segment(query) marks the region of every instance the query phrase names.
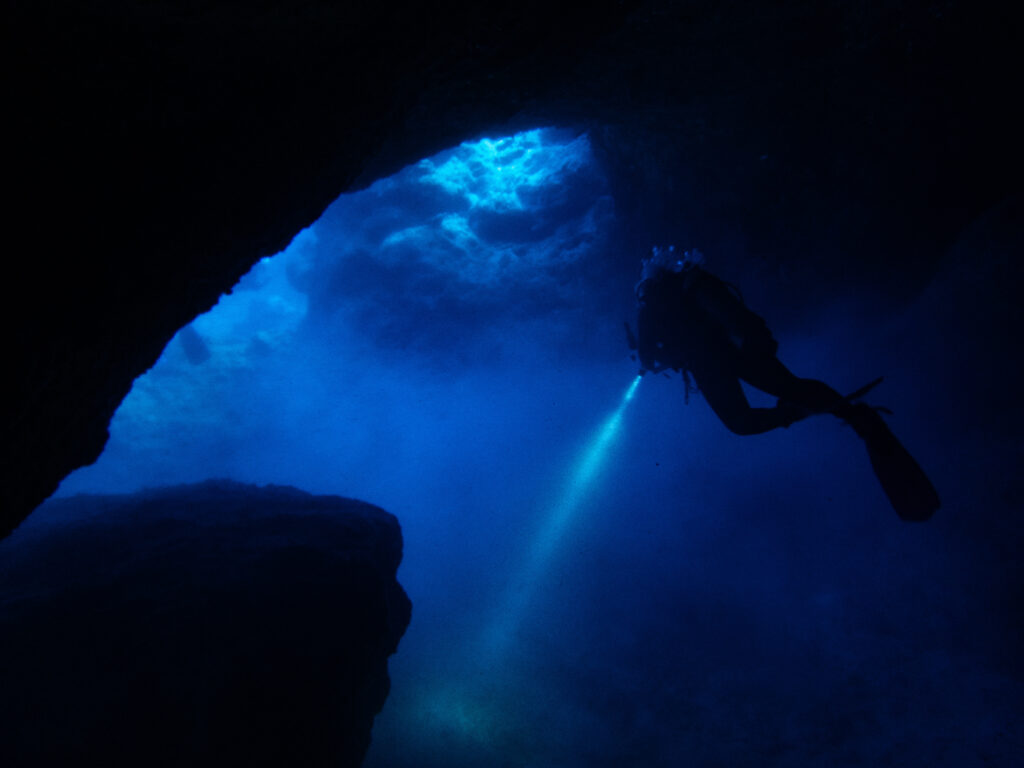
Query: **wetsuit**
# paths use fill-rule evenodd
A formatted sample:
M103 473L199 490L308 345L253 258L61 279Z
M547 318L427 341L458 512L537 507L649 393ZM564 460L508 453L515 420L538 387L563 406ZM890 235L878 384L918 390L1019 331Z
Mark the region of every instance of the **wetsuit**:
M690 373L710 406L727 428L738 434L757 434L790 424L813 413L830 412L841 418L849 418L852 406L844 397L823 382L796 377L776 358L777 344L764 320L746 307L733 288L700 266L678 272L663 270L636 286L639 303L637 343L640 362L645 370L656 371L672 369ZM739 380L780 399L775 408L751 408Z

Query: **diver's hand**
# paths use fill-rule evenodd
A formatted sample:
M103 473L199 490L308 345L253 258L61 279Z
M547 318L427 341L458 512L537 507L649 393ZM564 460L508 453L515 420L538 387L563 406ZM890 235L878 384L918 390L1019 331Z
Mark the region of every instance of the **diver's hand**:
M656 374L668 370L670 366L661 365L658 361L643 361L641 358L641 364L638 371L638 375L643 376L649 373Z

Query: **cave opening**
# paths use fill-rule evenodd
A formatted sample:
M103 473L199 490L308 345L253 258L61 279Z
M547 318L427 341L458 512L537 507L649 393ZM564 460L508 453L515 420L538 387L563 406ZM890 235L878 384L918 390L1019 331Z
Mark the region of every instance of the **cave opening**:
M622 344L608 343L609 327L621 321L623 287L609 283L607 264L616 215L607 182L592 154L586 132L542 128L501 138L469 142L420 162L357 193L342 196L279 255L261 259L215 307L181 330L155 366L138 380L111 422L109 444L100 460L66 478L58 495L87 491L121 492L146 486L200 480L212 474L246 481L287 483L325 492L345 492L355 478L380 477L379 485L349 490L383 502L403 454L421 457L431 453L415 441L438 429L416 425L420 421L453 422L455 410L479 420L488 409L457 401L461 381L485 371L557 369L586 359L621 359ZM445 444L451 449L472 439L452 433Z
M544 128L462 143L336 201L280 254L261 259L214 308L179 331L154 367L139 379L114 416L106 449L97 462L66 477L57 495L117 493L223 477L253 484L279 484L370 501L397 515L404 529L405 553L400 577L416 608L392 677L407 696L397 700L391 726L414 711L416 722L401 739L420 760L445 752L425 734L452 730L464 756L510 749L507 740L528 718L522 712L517 725L496 713L489 729L481 729L482 690L451 682L485 677L488 690L530 672L521 655L524 634L544 633L562 548L578 547L583 516L599 516L616 497L604 498L624 411L639 383L621 328L632 299L632 282L619 280L614 264L617 221L610 185L583 130ZM439 667L451 668L442 678L424 673ZM531 620L531 602L542 608ZM496 705L513 706L506 695Z

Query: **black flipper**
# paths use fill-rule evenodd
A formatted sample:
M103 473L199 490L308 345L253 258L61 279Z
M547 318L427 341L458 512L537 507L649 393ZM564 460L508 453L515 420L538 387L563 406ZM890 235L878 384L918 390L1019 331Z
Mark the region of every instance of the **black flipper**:
M852 402L862 397L873 389L883 381L885 377L878 377L876 379L861 387L855 391L845 396L845 399Z
M907 521L921 522L930 519L940 505L938 493L920 466L894 435L877 411L865 403L854 404L854 413L849 420L854 429L865 442L873 469L883 489L900 518Z

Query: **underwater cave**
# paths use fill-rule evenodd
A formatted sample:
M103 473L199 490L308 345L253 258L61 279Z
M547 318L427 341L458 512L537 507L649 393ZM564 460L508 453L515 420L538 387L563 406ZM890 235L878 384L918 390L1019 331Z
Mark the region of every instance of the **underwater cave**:
M108 68L92 57L79 80L57 65L35 74L68 98L47 110L90 104L70 148L106 148L73 157L24 117L72 200L46 247L79 254L61 273L39 266L22 285L46 310L8 345L20 371L0 543L0 671L6 764L395 766L1015 765L1023 754L1020 592L1021 427L1005 349L1014 348L1024 324L1012 291L1020 283L1021 203L1013 191L1013 124L998 99L997 78L977 83L994 31L959 3L891 11L749 5L713 12L698 3L607 3L571 26L555 24L560 12L459 11L451 25L412 9L398 27L369 10L353 17L327 3L234 16L205 10L145 16L124 6L51 21L67 33L57 61L98 40L114 42ZM700 247L711 270L742 290L743 301L769 322L780 360L847 393L883 375L869 399L934 479L943 508L927 523L908 524L895 517L855 433L827 415L745 437L730 433L678 374L638 376L622 321L635 322L640 261L654 246ZM46 181L50 166L26 165L25 178ZM775 399L745 388L753 406L771 406ZM536 29L529 16L553 14L551 28ZM328 29L354 42L340 53ZM344 79L354 66L373 87Z

